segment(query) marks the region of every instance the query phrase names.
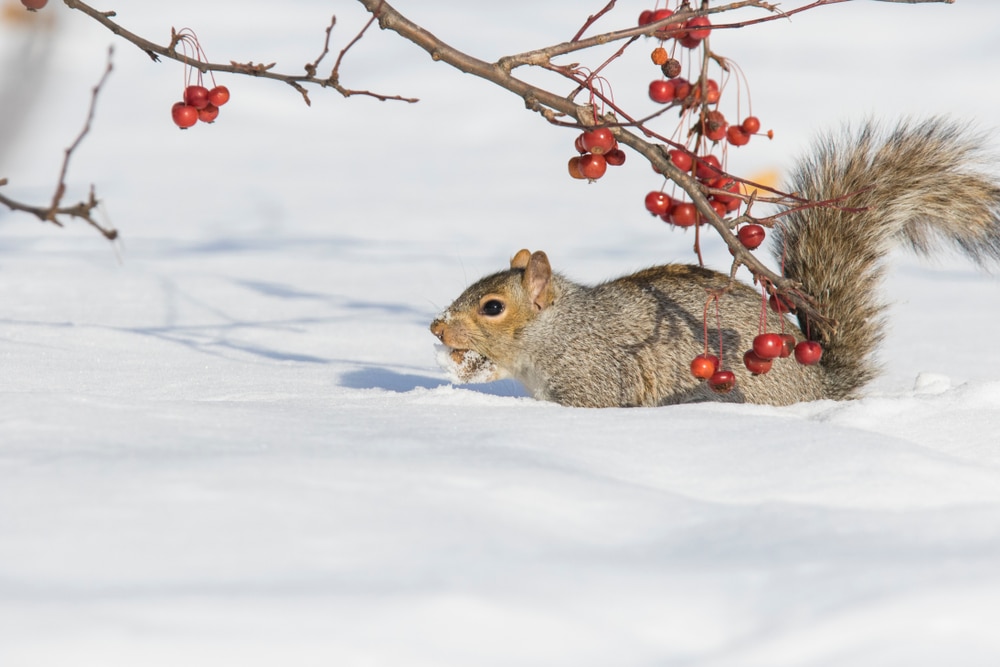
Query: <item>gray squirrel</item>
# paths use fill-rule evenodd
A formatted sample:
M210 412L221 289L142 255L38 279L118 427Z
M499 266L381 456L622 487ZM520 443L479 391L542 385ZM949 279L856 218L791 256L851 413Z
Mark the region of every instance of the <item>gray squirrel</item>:
M798 328L785 316L768 311L767 331L783 330L802 340L804 331L822 343L822 358L813 366L779 358L767 374L752 375L740 358L760 329L763 296L748 285L731 282L728 275L685 263L658 266L593 286L580 285L553 271L545 252L520 250L508 268L471 284L429 327L442 344L442 361L457 382L483 382L509 377L517 379L538 399L579 407L654 406L708 400L785 405L802 401L855 398L879 370L871 357L883 337L886 305L877 293L885 271L884 258L894 245L905 244L926 255L942 242L950 242L978 263L1000 259L1000 185L988 173L981 140L951 119L934 118L885 128L868 121L856 131L822 137L811 154L796 167L788 190L815 201L839 200L854 193L838 207L820 206L790 211L773 235L785 274L818 300L820 311L837 324L828 335L800 319ZM717 393L690 372L692 359L705 351L704 318L707 293L729 287L719 301L724 364L736 375L732 392ZM719 356L720 331L709 318L708 350Z

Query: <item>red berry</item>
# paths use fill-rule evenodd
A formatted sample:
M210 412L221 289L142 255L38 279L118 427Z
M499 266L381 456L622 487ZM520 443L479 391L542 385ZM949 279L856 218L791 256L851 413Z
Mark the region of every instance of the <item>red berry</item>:
M595 180L600 178L605 174L607 167L607 163L605 159L602 155L586 154L579 157L580 171L584 177L590 180Z
M683 35L678 37L678 43L684 47L690 49L696 48L701 44L702 40L694 38L692 38L689 34L685 33Z
M618 148L614 148L607 152L604 156L607 163L612 166L620 166L624 164L626 160L626 156L625 152Z
M761 126L760 121L756 116L749 116L742 122L741 126L744 131L749 134L755 134L759 131Z
M695 17L687 21L684 26L687 30L687 36L698 41L703 40L709 36L711 28L711 23L708 17L703 16L699 17Z
M674 165L678 167L681 171L688 172L691 170L693 159L692 153L679 149L673 149L669 151L670 158Z
M707 129L704 133L704 136L708 139L714 142L718 142L726 138L727 127L723 125L711 129Z
M782 358L786 358L792 355L796 343L796 339L794 335L786 333L780 334L783 344L782 352L779 356Z
M687 80L681 77L677 77L672 80L675 90L674 94L676 99L681 100L685 99L691 94L692 86Z
M730 371L722 370L716 372L709 378L708 383L711 389L716 393L728 393L735 387L735 375Z
M725 138L728 124L723 114L716 110L707 112L701 122L702 133L705 137L713 141L719 141Z
M725 217L729 211L727 206L720 201L713 199L709 201L710 205L719 217Z
M198 109L202 109L209 104L209 90L203 86L197 85L189 85L184 92L184 101L185 103Z
M756 224L750 224L742 227L738 230L737 235L742 244L747 248L753 250L760 246L765 237L765 232L764 228Z
M693 376L702 379L710 379L715 373L719 364L719 359L715 355L707 354L700 354L691 363L691 372Z
M183 102L176 102L172 108L172 116L174 123L178 125L181 129L186 129L197 123L199 116L198 111L195 107L188 105Z
M743 360L746 367L752 374L757 375L766 373L772 368L772 360L763 358L757 354L754 350L747 350L744 355Z
M821 358L823 350L821 345L815 341L807 340L798 343L794 349L794 355L797 362L804 365L811 365L817 363Z
M638 25L643 26L652 23L653 19L654 12L651 10L644 10L639 14Z
M645 207L652 215L659 216L666 214L670 209L672 205L672 201L670 197L664 193L659 191L650 191L645 198Z
M684 202L673 206L670 213L670 222L675 225L682 227L688 227L692 226L697 222L699 217L696 207L692 203Z
M784 344L784 342L779 334L775 333L764 333L755 337L753 341L753 352L762 359L768 360L780 357Z
M219 85L209 91L208 98L210 103L216 107L220 107L230 100L230 93L227 87Z
M648 92L650 99L657 103L664 104L670 103L675 99L676 91L676 87L674 81L660 79L650 82Z
M219 108L211 104L207 104L204 108L198 110L198 117L201 122L212 123L217 117L219 113Z
M654 11L651 18L651 24L665 19L669 17L673 14L672 10L663 8ZM665 31L669 31L676 30L682 26L678 23L666 24L662 29L657 31L656 35L659 37L666 37Z
M24 7L31 11L35 11L42 8L46 6L48 0L21 0Z
M606 128L598 128L583 133L581 137L581 144L586 151L596 155L602 155L613 149L616 144L616 140L610 129Z
M778 313L784 314L794 310L794 306L785 299L775 294L769 297L768 302L771 309Z
M707 155L697 158L696 177L703 180L710 180L722 175L721 162L715 155Z
M709 182L710 187L732 193L736 195L740 194L742 189L740 183L729 177L720 177ZM716 193L712 195L714 199L722 203L728 208L734 201L739 203L740 199L736 196Z
M574 146L578 153L583 154L588 152L583 144L583 133L577 136L574 142Z
M727 128L726 135L727 141L734 146L743 146L750 142L750 133L746 132L741 126L732 125Z
M575 179L583 179L587 178L583 174L581 168L581 156L573 156L569 161L567 166L570 176Z

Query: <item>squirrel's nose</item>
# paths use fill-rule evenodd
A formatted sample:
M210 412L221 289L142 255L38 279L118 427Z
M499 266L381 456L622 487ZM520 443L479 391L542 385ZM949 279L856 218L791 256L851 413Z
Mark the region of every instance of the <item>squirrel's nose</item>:
M442 320L434 320L430 326L430 332L443 342L444 337L445 325Z

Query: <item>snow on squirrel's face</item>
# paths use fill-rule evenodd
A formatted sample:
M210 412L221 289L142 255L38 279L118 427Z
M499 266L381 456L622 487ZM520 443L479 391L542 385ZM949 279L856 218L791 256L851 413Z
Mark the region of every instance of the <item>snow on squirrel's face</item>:
M436 359L451 381L457 384L468 384L485 383L501 379L507 376L493 361L472 350L457 350L440 344L435 346L436 350Z

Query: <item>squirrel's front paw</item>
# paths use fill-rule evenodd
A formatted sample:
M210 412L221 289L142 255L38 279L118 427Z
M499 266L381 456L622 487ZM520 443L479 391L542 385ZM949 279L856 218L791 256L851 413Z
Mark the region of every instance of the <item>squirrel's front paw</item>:
M438 363L447 373L451 381L457 384L485 383L500 379L504 376L500 368L491 360L475 351L454 349L443 345L436 345Z

